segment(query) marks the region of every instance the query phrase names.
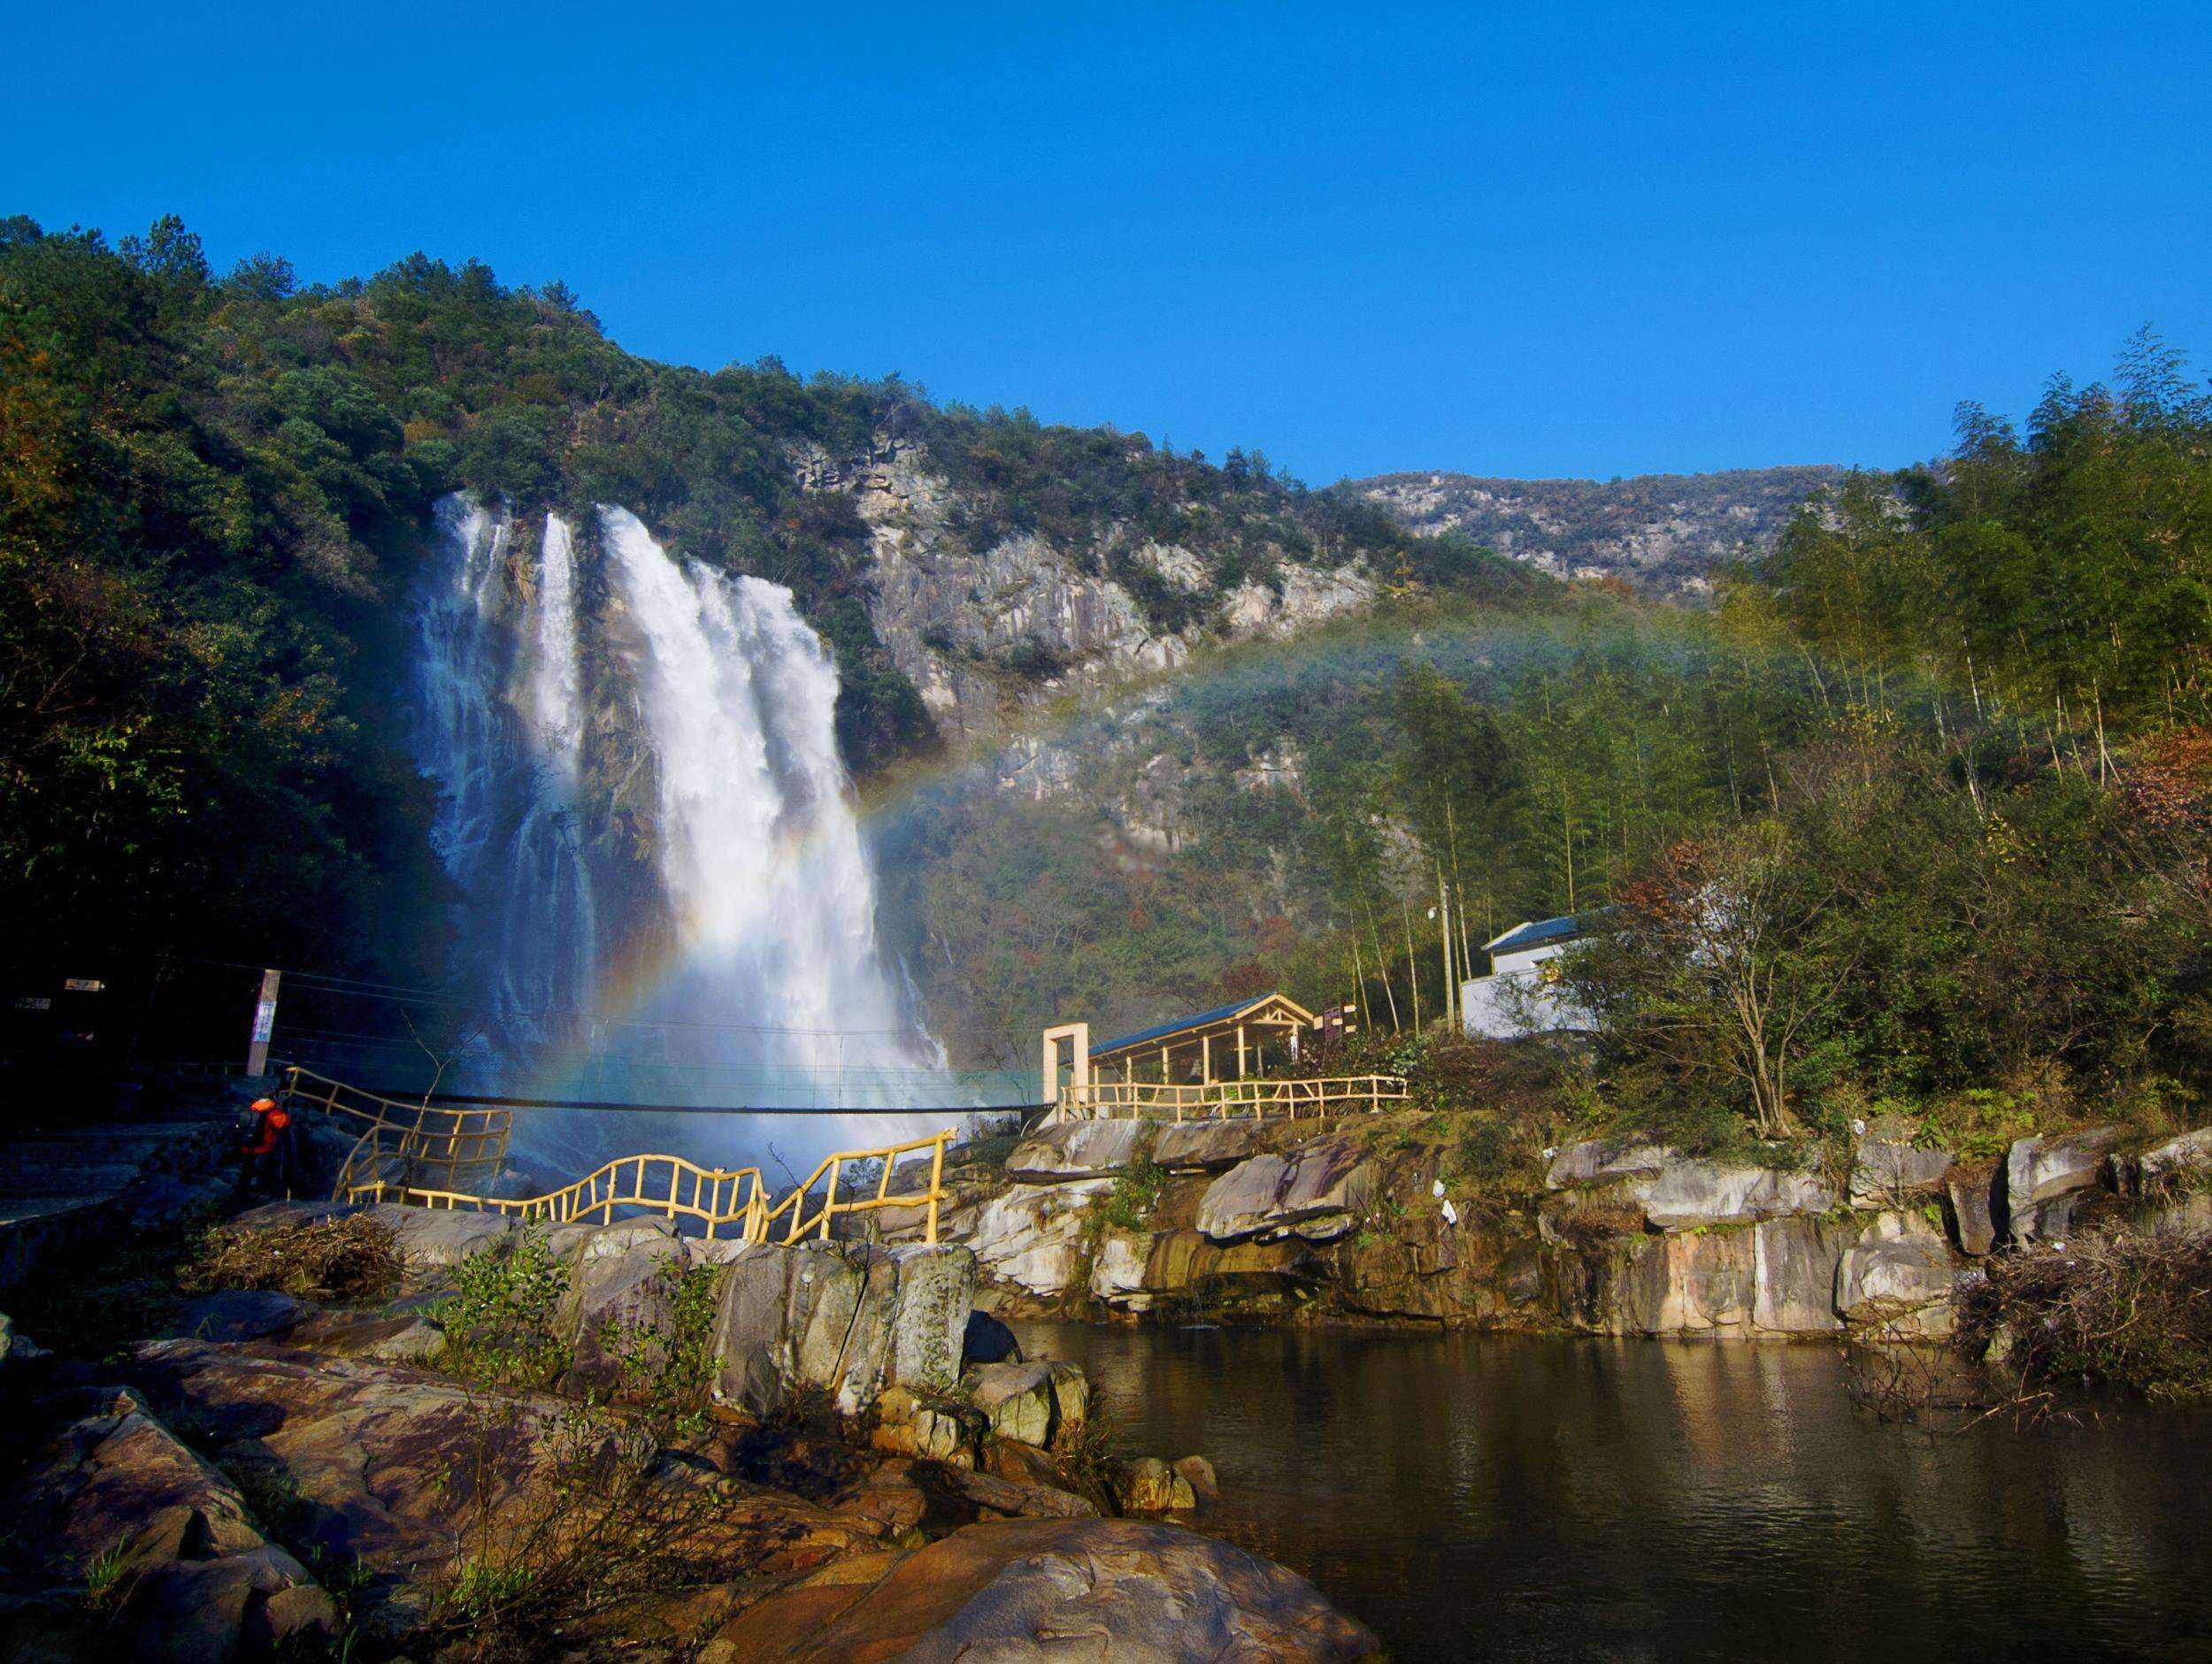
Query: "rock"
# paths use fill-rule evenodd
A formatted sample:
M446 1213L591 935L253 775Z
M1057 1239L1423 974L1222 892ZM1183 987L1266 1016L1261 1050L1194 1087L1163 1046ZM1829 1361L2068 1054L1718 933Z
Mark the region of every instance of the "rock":
M1962 1264L1946 1239L1914 1215L1885 1214L1862 1233L1857 1243L1846 1253L1838 1267L1835 1301L1837 1310L1848 1323L1885 1327L1894 1339L1936 1339L1948 1337L1956 1326L1951 1295Z
M11 1531L50 1583L73 1599L82 1595L91 1565L113 1554L115 1602L103 1648L119 1657L191 1660L262 1656L280 1641L306 1644L309 1631L334 1634L335 1611L297 1560L263 1538L236 1485L184 1446L131 1396L124 1394L100 1414L67 1426L33 1456L11 1499Z
M1590 1139L1565 1146L1556 1153L1548 1166L1545 1184L1551 1190L1610 1183L1621 1179L1655 1177L1672 1157L1672 1152L1662 1146L1624 1140Z
M226 1290L188 1300L180 1309L170 1332L188 1337L217 1341L246 1341L288 1335L306 1309L296 1297L275 1291Z
M1196 1229L1217 1242L1258 1235L1274 1238L1292 1231L1310 1240L1322 1240L1348 1232L1370 1203L1375 1190L1375 1176L1357 1143L1347 1135L1329 1135L1310 1141L1285 1154L1265 1154L1251 1158L1225 1172L1208 1187L1198 1205Z
M1991 1253L2006 1229L2005 1169L2001 1164L1987 1162L1954 1167L1945 1176L1942 1192L1947 1221L1955 1246L1970 1255L1981 1256Z
M786 1250L794 1256L789 1324L795 1377L802 1384L828 1389L841 1412L853 1415L872 1402L886 1378L899 1269L887 1249L816 1242Z
M908 1557L881 1581L834 1591L800 1590L773 1595L746 1611L731 1627L749 1658L819 1664L879 1664L894 1659L925 1664L1069 1656L1118 1660L1232 1660L1248 1664L1310 1660L1324 1664L1373 1655L1379 1645L1363 1627L1335 1610L1304 1579L1231 1545L1170 1525L1135 1521L1078 1519L987 1522L966 1527ZM845 1597L833 1606L822 1599L826 1591Z
M1124 1511L1130 1514L1160 1514L1194 1509L1197 1504L1192 1483L1156 1457L1143 1457L1132 1461L1116 1479L1117 1499Z
M972 1311L966 1320L962 1354L962 1366L1021 1361L1022 1352L1018 1338L1005 1323L987 1312Z
M578 1506L561 1488L575 1454L579 1406L550 1395L493 1392L358 1359L331 1358L266 1345L248 1348L175 1339L139 1346L132 1366L157 1410L185 1414L225 1462L250 1461L265 1475L271 1492L290 1499L287 1536L319 1553L359 1558L374 1578L359 1597L374 1628L379 1603L401 1598L402 1583L450 1561L457 1531L493 1533L526 1530L552 1509ZM711 1504L685 1531L703 1558L737 1553L765 1532L783 1534L824 1556L877 1544L874 1532L796 1499L688 1464L665 1472L667 1483L709 1488Z
M2006 1164L2006 1185L2010 1238L2016 1245L2065 1232L2085 1193L2099 1187L2108 1169L2109 1155L2122 1136L2117 1127L2099 1127L2056 1136L2036 1136L2015 1141L2008 1151Z
M1834 1304L1837 1268L1857 1234L1851 1226L1803 1215L1762 1222L1751 1231L1754 1251L1752 1323L1756 1330L1770 1334L1801 1335L1834 1332L1842 1326Z
M979 1277L975 1255L963 1246L942 1244L935 1246L907 1245L888 1250L896 1269L895 1302L891 1322L891 1345L887 1379L893 1383L926 1391L950 1391L959 1383Z
M381 1202L367 1209L368 1215L393 1231L395 1246L402 1254L410 1277L419 1279L426 1273L444 1269L480 1253L502 1249L509 1245L518 1229L513 1221L497 1214L451 1209L433 1209Z
M978 1414L964 1417L956 1407L923 1401L904 1387L892 1386L880 1394L876 1404L878 1421L869 1440L876 1448L964 1466L973 1466L977 1445L988 1422Z
M1209 1119L1161 1126L1154 1142L1153 1161L1169 1172L1222 1171L1256 1154L1281 1149L1297 1141L1298 1128L1286 1122Z
M1174 1470L1189 1486L1197 1500L1207 1503L1217 1500L1220 1494L1217 1477L1211 1463L1204 1457L1194 1454L1184 1458L1172 1464Z
M1060 1295L1076 1282L1082 1267L1087 1209L1111 1189L1111 1180L1096 1179L1048 1186L1018 1185L985 1206L978 1215L970 1243L984 1271L1041 1296Z
M1631 1264L1618 1280L1614 1326L1617 1332L1638 1334L1676 1334L1746 1329L1752 1321L1755 1279L1755 1236L1748 1230L1637 1238L1631 1253Z
M795 1259L788 1249L774 1245L752 1245L727 1263L718 1292L713 1345L718 1362L714 1394L721 1401L760 1414L771 1412L784 1403L794 1378L789 1332L790 1285Z
M1000 1438L1048 1449L1083 1423L1087 1413L1089 1389L1087 1379L1077 1366L1057 1361L1030 1363L1005 1363L978 1366L966 1372L962 1381L975 1406L988 1416L991 1428Z
M1856 1141L1849 1188L1851 1202L1858 1207L1901 1207L1907 1198L1939 1190L1954 1161L1949 1152L1923 1147L1912 1142L1910 1124L1892 1125L1901 1118L1884 1116Z
M1749 1223L1791 1214L1820 1214L1835 1208L1836 1199L1827 1182L1816 1173L1679 1159L1670 1161L1653 1181L1638 1186L1637 1195L1651 1224L1665 1231L1717 1224Z
M949 1488L979 1506L1010 1517L1042 1518L1071 1518L1097 1517L1098 1508L1087 1499L1058 1487L1015 1480L970 1469L956 1468L949 1476Z
M1151 1232L1110 1231L1102 1239L1093 1262L1089 1288L1094 1298L1135 1312L1149 1309L1152 1297L1146 1292L1146 1273L1153 1240Z
M713 1340L718 1363L716 1391L721 1400L761 1413L778 1407L799 1385L827 1388L847 1415L859 1412L887 1384L901 1384L921 1392L947 1392L956 1386L977 1276L974 1254L959 1244L881 1246L810 1242L795 1246L753 1245L732 1258L722 1274Z
M1050 1127L1019 1142L1006 1160L1008 1177L1020 1183L1053 1184L1110 1177L1143 1157L1151 1131L1147 1123L1132 1118L1071 1122Z
M556 1319L573 1349L572 1363L563 1384L569 1392L605 1391L616 1385L620 1373L619 1356L630 1336L649 1330L665 1331L672 1326L677 1284L690 1264L684 1242L670 1235L648 1231L624 1239L632 1245L594 1254L588 1246L572 1275L572 1283Z
M2144 1153L2135 1164L2139 1184L2148 1185L2182 1175L2212 1169L2212 1126L2186 1132Z

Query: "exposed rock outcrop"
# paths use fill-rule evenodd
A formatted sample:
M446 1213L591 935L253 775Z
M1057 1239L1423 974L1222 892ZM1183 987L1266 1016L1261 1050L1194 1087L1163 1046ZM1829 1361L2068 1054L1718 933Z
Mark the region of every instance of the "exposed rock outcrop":
M1125 1520L1014 1521L969 1526L902 1560L880 1582L818 1585L769 1598L707 1646L704 1659L851 1664L895 1660L941 1664L958 1659L1027 1659L1064 1655L1132 1660L1235 1660L1264 1664L1358 1659L1379 1650L1371 1633L1333 1608L1304 1579L1230 1545L1172 1526Z
M1200 1202L1195 1227L1217 1243L1251 1237L1271 1239L1294 1233L1309 1240L1324 1241L1348 1231L1374 1193L1375 1177L1358 1142L1345 1135L1325 1135L1295 1147L1287 1154L1263 1154L1238 1164L1212 1183Z
M2108 1171L2108 1162L2123 1136L2117 1128L2100 1127L2047 1137L2039 1135L2017 1140L2010 1147L2006 1162L2006 1183L2011 1240L2021 1244L2064 1233L2082 1204L2099 1188Z

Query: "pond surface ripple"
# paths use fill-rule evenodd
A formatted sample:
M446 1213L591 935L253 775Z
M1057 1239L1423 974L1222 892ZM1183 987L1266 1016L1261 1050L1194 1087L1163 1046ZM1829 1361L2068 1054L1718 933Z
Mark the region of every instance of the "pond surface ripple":
M2078 1430L2024 1432L1994 1423L1945 1438L1883 1424L1849 1403L1840 1358L1828 1346L1287 1330L1110 1328L1018 1323L1028 1352L1083 1364L1132 1453L1207 1455L1217 1467L1225 1498L1200 1524L1302 1572L1380 1635L1396 1660L1499 1659L2212 1659L2212 1416L2122 1405Z

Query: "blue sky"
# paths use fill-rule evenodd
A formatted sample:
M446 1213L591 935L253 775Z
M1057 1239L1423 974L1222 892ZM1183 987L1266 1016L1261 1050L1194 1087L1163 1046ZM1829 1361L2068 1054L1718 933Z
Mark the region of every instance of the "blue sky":
M50 4L12 19L11 98L0 111L0 211L126 232L173 209L202 234L219 265L266 247L318 280L370 271L414 249L486 259L511 283L565 279L632 350L710 367L774 352L795 368L903 372L941 396L1137 429L1186 448L1256 447L1311 481L1407 467L1515 475L1594 475L1827 460L1893 465L1941 449L1958 398L2024 411L2051 372L2098 376L2125 334L2149 321L2212 370L2212 30L2200 6L1087 5L774 7L157 6L123 2L97 10Z

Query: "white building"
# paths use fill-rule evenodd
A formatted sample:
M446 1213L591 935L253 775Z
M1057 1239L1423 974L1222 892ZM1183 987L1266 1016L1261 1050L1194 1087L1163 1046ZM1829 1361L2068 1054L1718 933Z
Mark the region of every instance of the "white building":
M1463 981L1461 991L1465 1031L1472 1037L1517 1039L1534 1033L1588 1029L1593 1026L1558 980L1556 965L1549 965L1583 933L1580 916L1564 916L1540 921L1521 923L1484 945L1491 958L1491 975Z

